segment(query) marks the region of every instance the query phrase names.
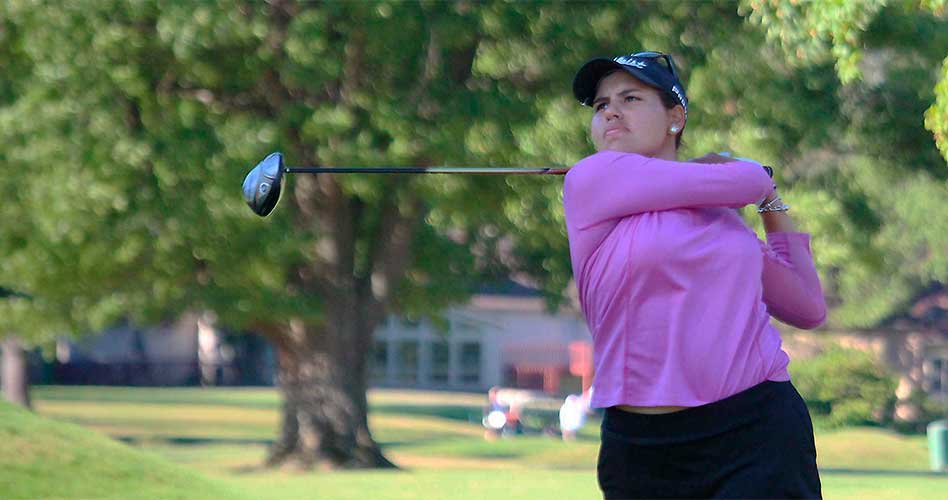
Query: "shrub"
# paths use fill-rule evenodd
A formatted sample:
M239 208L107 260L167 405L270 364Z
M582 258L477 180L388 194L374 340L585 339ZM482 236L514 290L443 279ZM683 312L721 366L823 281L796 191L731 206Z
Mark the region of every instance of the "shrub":
M793 382L806 402L811 414L829 427L865 424L879 424L887 422L894 406L897 378L883 363L868 352L835 346L813 358L794 363L791 367Z

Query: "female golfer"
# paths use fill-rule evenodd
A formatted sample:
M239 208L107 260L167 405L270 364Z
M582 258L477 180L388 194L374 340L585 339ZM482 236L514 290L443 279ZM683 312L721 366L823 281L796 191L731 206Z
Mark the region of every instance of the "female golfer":
M778 330L769 324L771 316L799 328L814 328L824 322L826 309L819 280L811 258L808 235L797 231L767 172L759 164L710 154L690 161L678 161L677 151L687 118L688 101L670 56L650 51L609 59L593 59L579 70L572 85L577 100L592 108L590 134L597 151L570 168L564 183L564 205L573 269L582 308L594 340L595 375L592 406L605 408L597 473L605 498L819 498L821 494L811 422L804 402L790 382L787 354L783 351ZM763 243L733 209L755 203L768 235Z

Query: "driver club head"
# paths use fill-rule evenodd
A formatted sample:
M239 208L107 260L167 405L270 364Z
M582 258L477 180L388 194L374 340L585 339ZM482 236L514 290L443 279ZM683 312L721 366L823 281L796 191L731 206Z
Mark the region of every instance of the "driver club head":
M259 216L264 217L270 214L275 207L279 199L281 190L281 182L284 171L284 166L282 154L278 152L273 152L255 166L248 174L243 183L243 192L245 200L250 208Z

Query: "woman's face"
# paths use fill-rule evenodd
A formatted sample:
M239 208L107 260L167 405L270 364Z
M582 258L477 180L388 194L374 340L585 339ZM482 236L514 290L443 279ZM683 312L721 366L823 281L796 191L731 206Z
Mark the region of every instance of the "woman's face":
M684 123L683 109L679 106L669 110L663 105L659 91L643 83L625 71L616 71L606 76L600 81L595 98L592 104L593 110L590 132L597 151L607 150L641 154L645 156L676 160L675 138L677 133L671 131L672 127L682 130Z

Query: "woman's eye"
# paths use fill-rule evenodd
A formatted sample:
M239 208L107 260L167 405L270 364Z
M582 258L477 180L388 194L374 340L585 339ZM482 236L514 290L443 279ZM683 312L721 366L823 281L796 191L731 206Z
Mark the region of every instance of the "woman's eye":
M606 103L600 103L596 105L594 109L597 112L604 110L606 107L607 106Z
M630 95L625 97L625 101L627 102L631 102L638 99L636 96L632 96Z

